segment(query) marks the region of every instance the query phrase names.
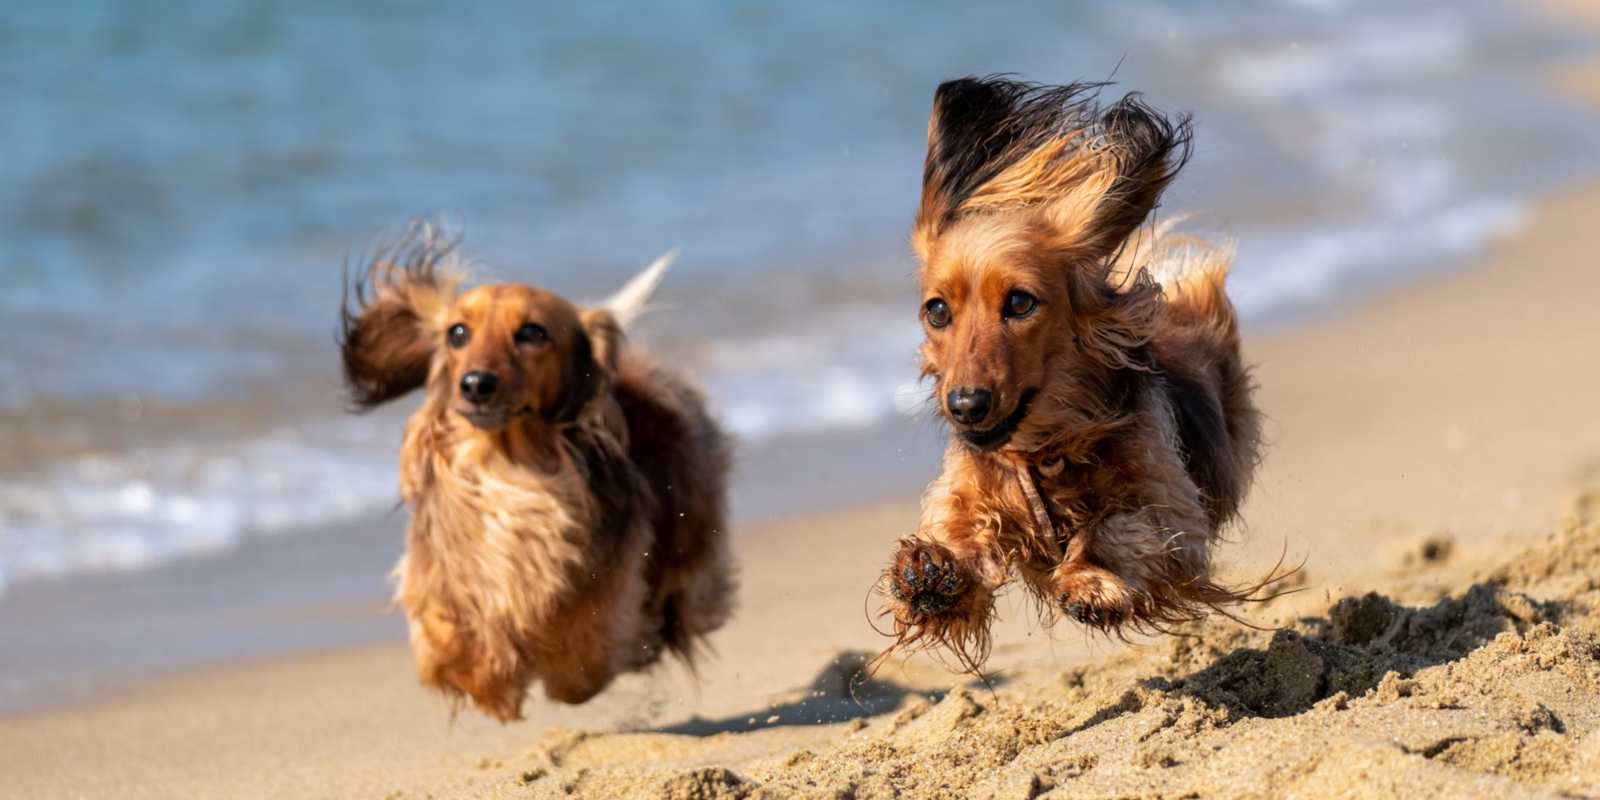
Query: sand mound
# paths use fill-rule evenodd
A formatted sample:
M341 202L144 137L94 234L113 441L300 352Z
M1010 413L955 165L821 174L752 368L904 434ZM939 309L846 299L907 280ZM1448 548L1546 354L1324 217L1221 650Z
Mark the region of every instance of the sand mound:
M1274 630L1255 630L1232 621L1213 621L1151 647L1120 653L1090 667L1014 676L994 691L964 686L929 696L877 680L863 689L873 712L894 703L890 712L846 721L841 668L860 661L844 656L798 696L787 720L745 734L702 721L680 733L554 734L507 780L479 784L479 795L520 797L757 798L1380 797L1503 797L1584 795L1600 789L1600 700L1600 642L1591 625L1600 602L1600 524L1574 522L1558 535L1429 607L1406 607L1377 592L1339 599L1319 615L1280 621Z

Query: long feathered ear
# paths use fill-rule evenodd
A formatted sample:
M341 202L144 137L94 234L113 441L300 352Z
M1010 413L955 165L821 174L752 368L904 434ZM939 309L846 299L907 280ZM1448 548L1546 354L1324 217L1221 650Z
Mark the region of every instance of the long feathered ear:
M1098 156L1095 171L1079 191L1069 192L1048 206L1047 213L1061 235L1074 240L1086 258L1109 263L1158 205L1162 195L1190 158L1192 151L1192 119L1185 114L1168 117L1146 104L1137 94L1130 94L1104 111L1098 120L1099 141L1085 152Z
M1069 273L1067 284L1068 295L1072 308L1070 322L1085 353L1106 367L1116 369L1149 370L1151 365L1142 354L1142 348L1156 331L1162 298L1162 287L1143 269L1138 269L1129 280L1120 285L1110 284L1099 270L1077 270Z
M460 239L442 236L431 224L419 221L411 223L395 242L380 244L371 258L346 275L338 342L342 356L344 381L349 402L354 409L365 411L417 389L426 384L444 317L454 299L463 276L452 255Z
M924 247L967 211L967 203L975 193L1024 156L1059 134L1063 118L1083 116L1099 84L1072 84L1061 87L1043 87L993 76L986 78L969 77L942 83L936 90L928 125L928 148L925 160L922 197L914 225L914 243L921 255Z
M1107 262L1154 208L1162 193L1190 156L1191 123L1188 116L1165 117L1131 94L1107 108L1099 107L1096 93L1105 84L1077 83L1055 88L994 77L949 81L938 87L930 120L922 199L914 226L913 247L926 259L933 242L954 222L969 214L1038 210L1073 257Z

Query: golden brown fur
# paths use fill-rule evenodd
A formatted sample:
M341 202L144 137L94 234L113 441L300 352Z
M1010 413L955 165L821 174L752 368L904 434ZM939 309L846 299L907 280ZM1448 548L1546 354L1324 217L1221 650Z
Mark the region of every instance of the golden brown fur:
M1211 581L1211 544L1237 511L1258 459L1260 427L1248 371L1241 361L1236 316L1222 286L1232 257L1227 249L1141 227L1188 155L1188 119L1169 120L1131 96L1104 109L1096 104L1096 86L1040 87L997 78L968 78L940 86L931 117L923 196L911 238L920 266L926 339L921 351L924 374L936 384L935 399L953 428L941 475L925 492L919 532L899 544L884 581L901 646L948 645L969 669L982 665L996 591L1015 576L1056 612L1104 630L1162 627L1242 596ZM1029 504L1029 488L1036 488L1042 504Z
M362 410L422 388L426 398L407 426L401 452L400 493L411 510L407 550L396 570L420 680L505 721L519 719L528 684L539 680L552 700L580 704L602 690L616 674L656 663L665 649L690 662L698 643L729 616L732 584L724 518L729 449L695 389L642 355L626 349L619 320L605 308L581 310L553 294L526 286L495 285L459 292L460 275L449 263L453 246L416 224L401 244L380 253L355 279L353 303L347 298L341 342L349 394ZM494 375L496 386L487 397L479 393L484 375ZM462 379L477 375L472 394Z

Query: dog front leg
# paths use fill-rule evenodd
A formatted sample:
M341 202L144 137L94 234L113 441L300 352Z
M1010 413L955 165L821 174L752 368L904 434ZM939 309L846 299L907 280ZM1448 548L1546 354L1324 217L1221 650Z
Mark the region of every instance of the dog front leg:
M1127 623L1170 622L1193 618L1216 588L1209 578L1209 549L1202 519L1148 509L1142 512L1114 515L1097 524L1077 532L1052 577L1056 604L1066 615L1082 623L1108 631Z
M950 646L970 665L979 664L986 649L996 590L1005 578L1005 568L996 556L997 532L988 518L964 512L968 505L946 488L943 481L934 483L924 500L924 512L917 535L900 540L882 582L889 596L888 609L903 645L925 640Z

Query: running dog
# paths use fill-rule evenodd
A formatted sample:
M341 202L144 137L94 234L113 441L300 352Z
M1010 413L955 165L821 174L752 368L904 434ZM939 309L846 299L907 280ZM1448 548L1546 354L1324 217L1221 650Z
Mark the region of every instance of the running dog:
M645 668L668 651L689 664L706 636L729 618L733 586L725 518L729 445L706 411L702 395L679 376L625 345L623 328L640 309L668 264L666 256L597 308L581 308L547 291L523 285L488 285L461 292L462 272L451 242L419 222L347 280L340 339L345 383L354 409L367 410L420 389L424 399L406 428L400 455L400 492L411 513L406 552L396 569L397 598L407 615L420 681L503 721L518 720L529 685L537 681L551 700L582 704L620 673Z
M920 363L952 432L941 475L925 492L919 531L900 542L882 582L899 647L944 645L974 672L985 660L996 591L1015 576L1043 601L1052 622L1061 614L1101 630L1158 629L1250 595L1220 585L1211 578L1211 545L1236 514L1257 465L1261 427L1249 371L1241 360L1237 316L1223 288L1232 250L1144 224L1190 154L1190 118L1164 116L1133 95L1102 107L1096 85L1042 86L993 77L955 80L938 87L931 116L922 195L911 238L919 266L925 336Z

